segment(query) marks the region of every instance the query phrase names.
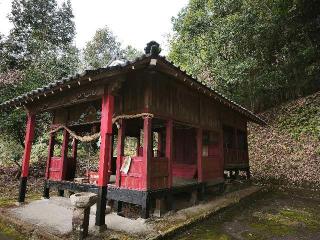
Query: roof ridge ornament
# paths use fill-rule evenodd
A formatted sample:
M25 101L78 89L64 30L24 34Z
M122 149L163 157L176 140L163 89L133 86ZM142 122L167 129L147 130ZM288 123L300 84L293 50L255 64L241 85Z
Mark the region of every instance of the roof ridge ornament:
M159 56L159 55L161 51L160 44L155 41L149 41L151 42L147 43L146 47L143 49L145 50L145 54L152 57L156 57Z

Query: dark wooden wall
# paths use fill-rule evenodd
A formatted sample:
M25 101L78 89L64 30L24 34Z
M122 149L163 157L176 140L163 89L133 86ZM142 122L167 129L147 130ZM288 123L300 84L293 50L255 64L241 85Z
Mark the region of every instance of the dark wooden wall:
M219 109L222 107L215 103L210 99L208 97L204 96L169 76L161 73L140 72L127 76L127 80L123 85L119 98L119 102L122 97L122 110L116 108L116 111L123 114L147 112L151 112L157 116L165 118L171 118L176 121L197 127L201 127L207 129L217 130L221 128Z

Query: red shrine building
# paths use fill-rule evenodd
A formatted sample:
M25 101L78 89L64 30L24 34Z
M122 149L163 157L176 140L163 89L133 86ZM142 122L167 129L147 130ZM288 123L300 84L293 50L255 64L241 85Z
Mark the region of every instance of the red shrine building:
M264 121L246 109L206 86L175 66L159 54L159 45L155 42L150 42L146 48L146 54L133 61L122 62L117 61L104 68L88 70L81 74L57 81L1 104L0 110L4 111L23 106L27 112L27 122L19 198L19 202L24 202L26 191L30 157L37 115L44 112L50 112L52 120L48 149L48 155L43 196L49 198L50 189L57 189L62 196L65 189L74 192L90 191L98 194L96 225L102 227L105 223L106 202L113 201L116 211L121 212L122 203L134 204L141 207L141 216L148 219L150 211L164 204L170 209L175 201L174 195L179 192L191 193L201 198L210 186L224 186L224 170L235 171L245 171L250 177L247 137L247 125L249 121L264 125ZM84 176L76 176L78 141L98 142L99 157L97 171L88 171ZM125 143L128 138L135 144L135 150L128 153L125 152ZM57 134L61 135L59 143Z

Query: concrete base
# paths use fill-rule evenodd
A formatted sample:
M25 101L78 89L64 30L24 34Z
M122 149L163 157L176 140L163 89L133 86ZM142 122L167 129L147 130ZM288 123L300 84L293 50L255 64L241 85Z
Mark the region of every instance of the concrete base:
M95 226L92 228L92 232L96 235L98 235L106 231L107 229L107 225L105 224L106 225L99 226Z
M52 197L49 199L37 200L16 208L10 209L8 213L12 216L20 220L36 226L39 226L43 229L45 229L52 234L59 236L71 233L72 229L72 222L73 206L68 198L60 197ZM119 216L115 213L106 214L105 220L109 230L122 231L129 234L139 234L151 231L151 227L139 219L134 220ZM91 208L89 223L89 232L96 233L97 231L95 224L95 205ZM103 225L98 232L105 230ZM110 208L108 208L107 212L110 212Z
M105 220L109 230L104 233L104 227L95 227L95 217L92 210L90 215L89 230L89 237L95 235L102 234L103 237L112 236L121 239L126 237L139 236L139 239L160 239L184 228L189 225L202 220L212 215L221 209L228 207L253 194L259 191L260 187L253 186L240 190L236 191L217 197L213 197L208 201L195 206L180 210L174 213L167 214L161 218L144 220L142 219L130 219L119 216L115 213L107 214ZM15 222L14 219L18 219L19 222L24 222L33 226L34 230L41 231L45 231L56 236L63 236L71 233L72 229L72 207L69 198L51 197L53 198L42 200L38 200L22 206L8 210L6 213L6 218Z

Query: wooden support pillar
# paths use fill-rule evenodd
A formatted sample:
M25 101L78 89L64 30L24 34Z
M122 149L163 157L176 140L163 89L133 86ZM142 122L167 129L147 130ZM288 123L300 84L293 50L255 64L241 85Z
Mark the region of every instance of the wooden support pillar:
M68 172L68 148L69 138L69 134L67 130L64 130L63 135L63 140L61 154L62 169L61 174L61 180L67 180L68 175L67 170Z
M162 217L166 211L166 204L164 196L163 198L156 199L156 204L154 214L154 216L158 217Z
M117 150L117 154L116 173L116 186L119 187L121 186L121 174L120 170L122 165L122 158L124 155L124 150L125 136L125 132L126 124L125 120L121 119L119 122L120 128L118 129L118 133Z
M238 132L236 128L234 128L234 140L235 146L234 145L235 152L235 154L236 162L240 161L239 160L239 153L238 142L238 138L237 136Z
M191 193L190 203L193 205L196 205L198 202L198 190L193 190Z
M55 142L54 133L51 133L49 138L48 155L46 169L45 178L48 179L49 179L49 174L51 159L53 155L54 150L54 146Z
M148 191L146 191L144 197L143 195L142 204L141 218L145 219L149 218L150 205L149 200L150 202L150 197Z
M20 181L20 185L18 202L24 202L27 185L27 180L29 173L29 169L30 157L33 139L34 139L35 119L35 115L28 113L27 116L26 134L25 137L25 145L23 157L22 168L22 172Z
M246 177L249 181L251 177L251 175L250 168L249 166L246 170Z
M149 217L149 209L150 205L149 201L148 190L150 189L151 181L151 169L152 147L152 118L148 117L144 117L144 126L143 153L143 158L142 181L142 187L146 192L144 199L143 197L142 211L142 215L141 213L142 218L146 218L145 219Z
M121 217L122 213L122 201L115 201L114 204L114 208L116 209L117 213L117 215L120 215Z
M202 142L203 138L203 131L200 127L198 130L197 128L197 164L198 178L198 182L203 182L203 163L202 150L203 146Z
M220 134L219 141L219 160L221 172L221 177L224 177L224 167L225 163L224 154L224 142L223 135L223 131L222 128L220 132L218 133Z
M139 156L140 148L141 144L140 146L140 139L141 141L140 136L140 132L139 135L137 138L137 142L136 155Z
M77 159L77 155L78 141L75 137L73 140L72 149L72 157L75 163L76 163Z
M96 216L96 220L95 225L101 230L106 228L105 222L106 204L107 186L109 179L109 164L111 155L112 127L112 117L114 110L114 96L109 93L107 88L106 88L103 95L102 100L101 123L100 131L101 133L100 156L99 161L99 168L98 191L97 207Z
M49 171L50 169L51 159L53 155L54 149L54 145L55 141L54 137L54 133L51 133L49 138L48 151L48 156L46 165L45 178L47 180L49 179L50 175ZM43 193L43 197L45 198L49 198L49 189L46 185L46 182L44 185Z
M152 128L151 130L152 123L152 119L149 117L145 117L144 120L144 130L143 149L143 170L142 174L143 188L144 190L148 190L150 186L151 174L150 162L152 155Z
M173 183L172 169L173 159L173 122L172 120L168 120L166 124L166 147L165 151L166 151L165 155L168 160L168 188L171 188Z

